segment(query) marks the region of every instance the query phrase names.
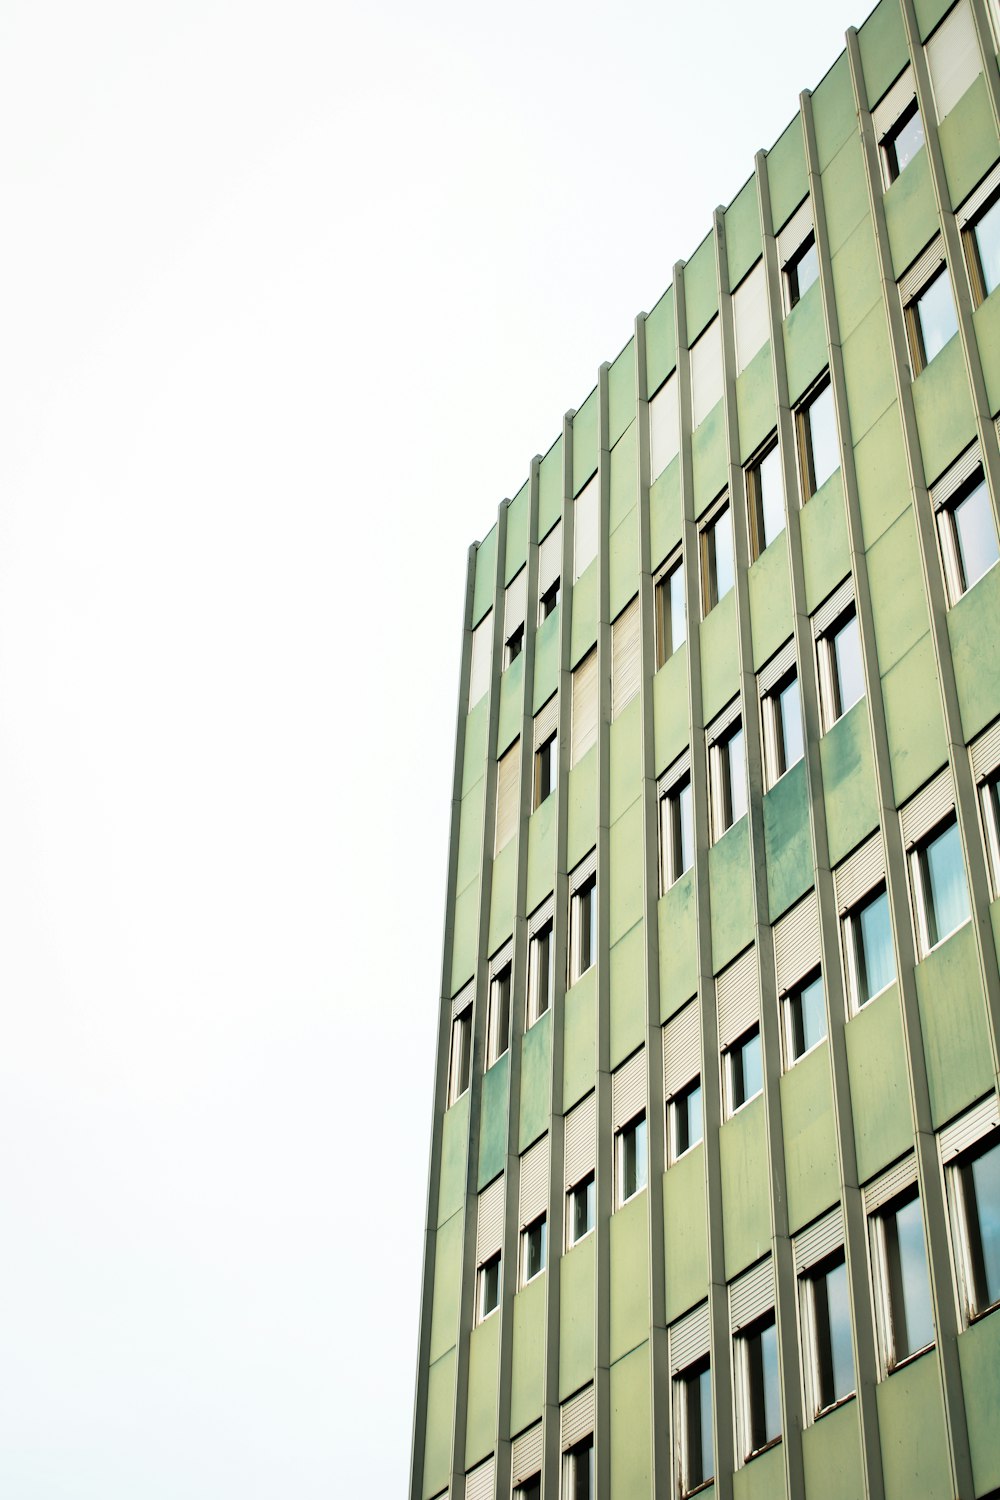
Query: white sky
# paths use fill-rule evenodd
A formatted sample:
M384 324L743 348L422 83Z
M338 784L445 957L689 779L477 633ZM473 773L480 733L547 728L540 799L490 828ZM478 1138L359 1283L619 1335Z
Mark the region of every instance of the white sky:
M365 7L308 0L174 0L169 4L8 0L0 17L0 412L0 1494L24 1500L270 1500L404 1495L408 1465L465 554L542 451L650 306L751 171L755 147L771 144L868 8L802 4L508 3L500 13L447 0Z

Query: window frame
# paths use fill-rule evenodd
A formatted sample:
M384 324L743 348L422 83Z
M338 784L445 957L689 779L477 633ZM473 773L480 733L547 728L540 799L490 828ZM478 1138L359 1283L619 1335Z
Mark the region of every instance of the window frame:
M660 669L687 641L686 598L687 592L682 550L679 546L668 557L657 571L654 581L654 610L656 645L656 670ZM674 640L674 616L670 604L671 600L670 585L672 579L679 575L681 581L682 597L681 620L684 635L678 640ZM667 640L667 626L668 620L670 625L670 641Z
M891 987L898 979L898 969L891 905L889 901L886 880L883 876L841 916L842 942L849 1009L851 1015L857 1015L868 1004ZM865 994L862 999L860 979L864 971L867 986L867 962L863 962L863 940L860 919L862 913L884 895L886 896L893 961L893 974L891 979L879 989Z
M449 1108L468 1091L471 1083L473 1040L473 999L471 993L468 1001L458 1010L453 1009L451 1024L447 1099Z
M747 815L749 804L747 777L745 732L741 712L737 711L724 725L708 730L708 769L710 808L710 843L715 844L742 818ZM737 735L743 735L743 769L742 802L737 813L738 800L733 796L736 785L730 748Z
M864 653L856 602L852 594L850 602L843 607L816 638L816 648L822 728L824 735L867 695L867 682L864 675ZM852 618L857 622L859 654L864 692L857 698L845 706L835 642Z
M700 1071L689 1081L673 1092L666 1100L666 1155L668 1166L673 1165L687 1155L704 1141L704 1096ZM678 1123L682 1103L686 1107L696 1091L702 1097L699 1106L699 1133L696 1139L691 1139L690 1123L687 1130L688 1144L678 1150ZM685 1110L688 1120L690 1114Z
M938 239L919 260L915 268L903 278L900 289L912 377L916 378L948 344L958 331L958 318L953 279L941 243ZM928 356L925 342L924 327L920 312L920 304L930 289L943 277L947 277L955 316L955 330L934 355Z
M899 1321L899 1308L894 1304L893 1277L889 1261L888 1221L897 1218L900 1211L915 1201L919 1204L924 1255L929 1280L929 1264L923 1208L917 1182L913 1182L868 1212L868 1236L879 1365L881 1376L886 1378L936 1347L937 1335L934 1326L933 1298L930 1292L930 1314L933 1336L929 1341L900 1355L897 1351L896 1325Z
M981 824L993 899L1000 897L1000 765L976 780L976 786Z
M592 1433L583 1437L563 1451L560 1494L563 1500L581 1500L579 1482L576 1470L579 1462L585 1458L587 1462L587 1479L585 1500L595 1500L596 1492L594 1465L594 1437Z
M510 1047L512 1014L512 959L508 959L490 973L487 1006L487 1023L485 1071L492 1067L506 1054Z
M572 986L596 963L599 938L597 927L597 875L595 870L583 877L571 891L570 902L570 943L568 985Z
M764 524L763 499L763 489L760 478L760 472L763 465L772 454L777 454L780 466L780 447L777 432L773 432L757 452L744 467L744 485L746 497L749 552L751 564L757 561L770 544L767 540ZM781 477L782 497L784 501L784 476L782 472ZM781 531L786 529L788 519L784 516Z
M801 1334L804 1410L806 1425L810 1425L857 1398L857 1360L853 1337L851 1343L853 1389L827 1403L822 1400L821 1349L821 1335L816 1284L821 1278L825 1280L833 1269L846 1265L845 1247L842 1243L839 1248L832 1250L802 1269L798 1275L798 1304ZM827 1313L826 1342L831 1351L828 1357L832 1365L832 1324ZM850 1285L848 1280L848 1297L850 1301Z
M997 183L983 203L961 223L963 249L974 308L978 308L992 293L987 289L982 257L976 233L978 227L993 210L1000 210L1000 183Z
M799 496L800 508L813 498L841 466L840 461L822 481L817 481L815 462L814 439L810 414L813 408L828 389L833 403L833 414L839 461L840 459L840 430L837 418L836 400L830 371L828 367L811 385L794 406L794 420L800 492Z
M591 1170L577 1181L569 1186L566 1191L566 1209L565 1242L567 1249L571 1249L594 1232L596 1225L596 1172ZM583 1192L588 1222L587 1228L579 1235L574 1235L575 1222L573 1217L577 1195Z
M528 980L526 990L525 1029L530 1030L552 1006L555 986L555 950L553 917L550 913L529 936L528 953ZM539 1008L539 986L538 979L540 971L539 951L545 945L545 1005Z
M951 609L1000 562L1000 542L997 538L996 521L990 494L989 484L982 462L977 460L969 473L956 482L949 473L932 488L938 545L948 604ZM998 556L971 581L966 577L959 537L957 511L981 489L984 495L987 515L992 524ZM964 456L954 468L966 469L968 464Z
M664 895L694 865L694 820L693 787L688 752L660 780L658 794L659 894ZM685 830L690 858L687 864L683 864L684 854ZM686 831L684 810L685 804L689 809ZM683 801L687 792L687 802Z
M764 750L765 790L771 790L805 756L805 727L802 721L801 691L799 687L797 665L792 665L760 697L761 720ZM794 684L798 690L798 707L802 736L801 752L795 760L789 761L780 702L781 695Z
M1000 1149L1000 1119L997 1114L996 1097L992 1096L964 1116L980 1116L974 1136L947 1155L942 1161L948 1209L950 1236L958 1300L963 1329L1000 1309L1000 1294L992 1301L984 1300L977 1285L976 1257L982 1258L982 1232L978 1214L973 1220L968 1198L966 1171L975 1161L989 1152ZM970 1227L975 1223L977 1248Z
M521 1228L519 1239L519 1287L524 1288L545 1272L548 1264L548 1251L547 1214L543 1212ZM539 1255L540 1263L537 1270L529 1274L529 1259L531 1251L531 1235L539 1233Z
M727 491L716 500L699 523L698 532L700 588L702 619L706 619L711 612L734 589L736 572L735 542L731 501ZM729 541L733 580L723 594L718 594L718 549L713 540L713 554L710 559L709 534L715 535L717 528L728 514L729 524Z
M796 307L808 290L819 281L820 274L818 249L814 227L810 227L804 238L784 263L782 270L786 310L786 314ZM810 250L815 250L816 274L804 289L799 286L799 268L808 255Z
M784 1059L786 1072L814 1051L828 1039L829 1031L826 1014L826 987L824 983L821 965L817 964L810 967L806 974L782 993L779 998ZM817 982L822 986L825 1029L823 1035L800 1052L795 1052L795 1001L801 1002L802 993Z
M897 142L907 124L916 116L920 121L923 138L922 146L926 148L926 129L914 88L906 103L902 105L889 125L882 130L879 136L879 153L882 166L884 187L886 192L902 174L914 159L916 152L900 167L898 159Z
M679 1494L683 1499L700 1493L715 1482L714 1432L711 1425L711 1415L713 1411L710 1355L706 1354L674 1373L672 1378L675 1428L677 1436ZM713 1472L692 1483L690 1481L691 1431L691 1390L698 1382L700 1398L700 1382L707 1374L709 1381L710 1443Z
M764 1093L765 1082L763 1048L760 1022L758 1021L744 1030L722 1049L723 1077L724 1116L726 1120L733 1118L750 1103ZM754 1039L757 1039L761 1060L761 1087L752 1094L745 1094L739 1103L735 1102L736 1087L735 1058L738 1051L742 1055L747 1044ZM741 1082L744 1091L746 1087L745 1077Z
M535 747L534 756L532 796L532 811L536 811L557 789L558 779L558 729L556 729ZM548 784L543 792L542 788L543 779L542 771L543 765L548 767Z
M648 1151L649 1138L646 1112L643 1108L614 1131L615 1191L615 1209L623 1208L647 1188L649 1172ZM638 1143L640 1126L643 1134L642 1152L635 1145L636 1184L632 1191L625 1195L626 1137L631 1137Z
M739 1468L783 1441L783 1430L759 1443L755 1442L754 1421L755 1393L754 1384L754 1370L751 1363L751 1344L773 1327L777 1344L778 1339L775 1309L771 1309L739 1329L733 1336L735 1360L734 1402L736 1409L737 1448L735 1457ZM778 1353L778 1413L781 1418L780 1347ZM759 1404L766 1404L766 1389L760 1389Z
M931 828L919 838L907 852L918 962L928 956L972 920L971 905L965 861L956 811L953 806L946 816L937 820ZM962 876L965 882L966 914L964 919L944 934L937 933L938 917L934 910L933 895L927 861L928 847L953 826L959 836L959 849Z
M498 1250L489 1256L477 1266L476 1289L476 1326L480 1325L499 1310L502 1297L502 1252ZM495 1267L496 1273L496 1300L488 1309L485 1304L489 1285L489 1274Z

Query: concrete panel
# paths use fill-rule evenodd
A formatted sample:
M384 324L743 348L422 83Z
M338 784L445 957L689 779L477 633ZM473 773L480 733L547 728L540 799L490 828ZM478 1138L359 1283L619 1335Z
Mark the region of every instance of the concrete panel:
M656 569L679 543L682 535L682 509L680 489L680 460L676 456L650 487L649 494L651 566Z
M596 387L577 410L572 422L573 442L573 494L577 495L598 467L598 392Z
M641 702L637 696L610 725L610 784L609 791L610 807L609 816L613 823L639 798L642 788L642 740Z
M486 763L486 751L489 721L489 696L487 695L473 708L466 718L463 760L462 795L464 796L484 776Z
M995 649L1000 636L1000 568L994 567L949 610L948 622L964 736L968 742L1000 713L1000 653Z
M452 1444L455 1371L455 1351L453 1350L429 1366L428 1379L422 1495L426 1500L446 1489L449 1479Z
M683 274L688 344L692 344L707 326L718 310L718 289L714 235L709 233L685 263Z
M787 315L782 326L785 351L789 399L794 404L828 364L828 355L820 285L816 280Z
M497 1312L471 1331L469 1346L467 1424L466 1429L466 1463L469 1468L495 1450L496 1441L498 1363L500 1317Z
M570 664L574 668L597 641L598 619L598 600L599 580L598 561L596 557L587 567L574 585L570 596L572 613L571 626Z
M610 950L610 1066L614 1068L634 1051L644 1040L646 1027L646 959L645 922L640 920Z
M845 142L857 133L857 120L849 64L846 54L842 53L812 93L812 102L817 154L821 172L825 171Z
M464 1213L458 1212L437 1229L435 1240L434 1276L429 1359L432 1363L457 1344L463 1244L464 1246Z
M596 1063L595 1044L596 1012L596 968L592 967L566 992L563 1019L564 1030L563 1097L562 1106L564 1113L593 1088Z
M736 401L740 458L745 462L760 446L769 433L775 429L776 419L771 346L769 340L754 356L750 363L736 379Z
M843 716L820 741L820 754L831 864L836 864L878 826L878 802L867 700L863 699Z
M463 1205L466 1191L470 1094L467 1090L443 1115L437 1223L441 1224L453 1216Z
M731 828L709 850L710 895L712 922L712 954L713 970L716 974L753 939L753 911L748 822L744 817Z
M909 59L901 11L897 0L882 0L859 30L859 41L869 108L878 101L906 65Z
M868 313L879 301L882 295L878 259L871 220L865 214L841 248L832 257L833 280L841 337L846 338L858 327Z
M541 1415L543 1402L545 1331L545 1302L546 1276L544 1272L515 1295L513 1311L512 1364L510 1426L512 1434L521 1431Z
M593 1378L595 1363L595 1253L596 1237L593 1233L569 1250L562 1259L560 1269L559 1384L560 1400L582 1387Z
M997 1414L1000 1409L1000 1319L994 1315L975 1323L959 1336L958 1344L964 1391L976 1495L984 1495L1000 1487L1000 1444L997 1433Z
M595 844L597 815L597 748L595 744L568 774L567 799L567 868L571 870Z
M796 1063L780 1079L780 1092L785 1154L785 1177L788 1200L789 1229L793 1233L839 1201L840 1193L828 1044L824 1041Z
M688 650L685 642L667 661L653 678L654 745L655 769L657 775L667 768L681 753L689 743L690 729L687 677Z
M526 910L530 913L544 900L554 887L555 864L555 841L554 836L557 798L551 795L528 819L528 842Z
M648 1500L651 1495L651 1427L650 1360L648 1346L644 1345L611 1367L610 1376L611 1421L610 1425L611 1451L610 1455L611 1495L626 1500Z
M552 1013L551 1009L523 1034L521 1041L521 1068L519 1102L519 1150L523 1151L547 1130L551 1108L551 1049Z
M612 533L609 540L609 605L610 619L614 619L635 595L638 587L639 567L639 541L637 512L634 507Z
M843 343L844 371L849 415L853 442L857 443L896 399L893 369L884 308L876 305Z
M837 469L801 510L801 538L806 601L806 606L810 613L825 599L850 571L850 556L843 491L842 471Z
M789 770L763 798L763 806L769 913L772 923L814 884L811 846L808 791L804 759Z
M644 906L643 815L642 802L636 801L628 811L611 826L610 833L610 942L615 945L643 916Z
M896 277L900 277L938 230L938 221L927 152L922 146L884 195L887 234L893 270Z
M634 339L630 339L610 367L608 377L609 443L613 449L636 416L635 352Z
M783 529L748 570L748 585L754 670L758 670L793 633L793 619L788 552L787 532Z
M733 1479L733 1500L779 1500L787 1494L782 1446L778 1445L757 1456L736 1472Z
M706 722L710 721L735 695L739 687L739 662L736 617L736 592L733 588L715 606L700 624L703 709Z
M934 1350L898 1370L875 1387L880 1430L886 1500L953 1500L947 1455L946 1434L937 1356Z
M501 850L494 860L491 893L488 949L491 954L512 934L517 872L517 839L515 838Z
M476 965L480 883L477 879L471 883L455 898L451 986L451 993L455 995L465 982L472 977Z
M943 1124L990 1090L993 1084L992 1054L979 961L972 925L967 923L915 966L915 973L923 1046L926 1059L932 1117L935 1128Z
M497 543L497 527L496 523L478 545L475 556L473 595L472 624L477 624L493 605L494 599Z
M891 669L928 630L930 625L920 553L913 510L909 507L868 552L869 577L879 668L882 674Z
M975 419L960 338L956 334L912 383L915 416L927 483L933 483L973 439L976 433Z
M822 173L822 182L831 255L836 254L861 222L871 219L863 154L859 135L853 133Z
M538 537L542 538L562 515L563 507L563 457L562 453L563 441L560 435L542 459L539 472L539 498Z
M692 434L692 482L695 514L699 516L726 486L728 475L724 402L719 401Z
M558 688L560 661L560 627L561 607L557 606L555 610L538 628L535 639L534 675L533 680L532 709L535 713Z
M660 899L657 907L658 918L661 1019L665 1020L683 1005L697 991L697 952L695 907L694 871L689 869Z
M767 154L767 173L774 227L778 229L784 224L805 197L808 191L803 133L800 117L797 113Z
M626 517L636 509L638 498L638 425L630 419L630 423L611 451L609 465L609 525L612 533ZM635 409L634 370L628 394L633 414Z
M983 368L986 385L989 411L995 416L1000 409L1000 289L996 289L973 314L973 327Z
M522 725L524 684L523 677L525 659L523 653L503 672L500 681L500 697L498 713L497 743L498 751L502 754L520 734Z
M939 126L939 136L952 207L956 208L986 174L1000 153L997 130L985 77L981 73Z
M893 986L871 1001L846 1026L846 1041L857 1149L859 1181L865 1182L887 1165L905 1153L913 1145L913 1126L902 1026L897 986Z
M857 1401L853 1401L832 1411L805 1429L802 1438L806 1500L867 1500L861 1453L859 1421Z
M911 506L909 480L898 405L895 400L854 449L860 509L865 545L869 547Z
M928 632L882 680L894 794L898 807L947 761L947 753L938 680L931 639Z
M484 806L486 780L482 777L463 798L460 813L458 850L456 868L456 890L461 891L475 881L481 866Z
M669 287L645 319L647 392L650 397L676 366L676 346L674 324L674 307L673 288Z
M504 584L509 583L527 560L529 511L530 507L530 485L526 482L507 506Z
M770 1249L770 1195L768 1175L766 1126L763 1097L759 1095L722 1126L719 1133L726 1279L731 1279Z
M730 290L734 289L761 255L762 246L756 176L751 176L725 211L725 234Z
M482 1077L478 1176L476 1189L480 1190L491 1181L504 1169L507 1150L507 1128L509 1093L509 1052L503 1055Z
M648 1339L649 1332L648 1193L644 1191L611 1215L610 1224L610 1359L615 1361Z
M705 1299L708 1281L708 1261L705 1192L704 1145L698 1144L663 1174L663 1200L666 1318L668 1324Z

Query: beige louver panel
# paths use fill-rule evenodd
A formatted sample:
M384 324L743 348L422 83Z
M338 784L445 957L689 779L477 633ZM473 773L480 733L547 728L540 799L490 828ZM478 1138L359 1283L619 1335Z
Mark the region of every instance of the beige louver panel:
M452 1014L454 1020L472 1006L474 998L474 981L469 981L452 1000Z
M719 1045L724 1050L759 1020L759 999L756 954L756 948L751 946L719 975L716 982L718 1013Z
M817 894L813 889L773 926L777 989L782 995L819 964L821 954Z
M716 717L706 729L706 740L709 745L713 744L725 735L726 731L740 719L741 709L740 697L736 696Z
M1000 718L982 733L970 748L973 773L977 782L985 779L1000 763Z
M594 1431L594 1413L595 1409L594 1388L592 1383L561 1406L560 1413L560 1434L562 1451L566 1451Z
M577 891L590 877L596 873L597 863L596 847L570 872L568 879L571 893Z
M595 647L581 662L572 673L572 719L571 764L576 765L597 740L599 695L598 690L597 653Z
M513 838L517 831L519 807L520 757L520 743L518 739L498 761L497 774L497 799L495 841L495 853L499 853Z
M612 1105L613 1129L618 1130L646 1109L647 1068L645 1048L641 1048L612 1073Z
M680 438L677 376L674 372L650 399L648 408L650 452L650 480L654 481L678 453Z
M598 475L596 473L574 499L574 582L578 579L597 555L599 531L599 506L600 492Z
M526 616L526 599L527 569L523 566L505 590L504 621L504 638L508 641L517 628L524 625Z
M470 710L484 695L489 687L491 668L492 634L492 612L489 612L472 632L468 706Z
M479 1194L477 1208L477 1265L481 1265L502 1249L505 1177L502 1173Z
M538 558L538 592L540 597L561 577L561 561L562 533L561 522L556 522L539 545Z
M852 908L864 895L883 880L885 873L884 849L881 834L877 832L834 870L834 881L838 911L842 915Z
M542 1422L540 1421L525 1432L514 1438L512 1445L512 1485L517 1486L541 1472L543 1457L543 1431Z
M708 1305L707 1300L668 1329L670 1374L674 1375L708 1355L710 1347L710 1334Z
M948 503L958 491L981 467L981 453L977 440L961 455L931 488L930 495L935 509L939 509Z
M942 1163L946 1163L992 1130L1000 1126L1000 1111L996 1093L992 1093L939 1133L939 1146Z
M916 90L912 68L908 66L902 75L872 111L872 117L877 139L881 140L915 96Z
M490 959L488 973L491 981L513 962L513 939L509 939Z
M662 1030L663 1042L664 1095L668 1101L700 1073L700 1021L698 1000L692 1000L664 1025Z
M558 723L558 694L553 694L534 717L533 724L533 743L535 751L557 731Z
M466 1500L493 1500L494 1494L495 1470L495 1461L493 1455L491 1457L466 1474L465 1489Z
M565 1116L564 1129L564 1184L567 1191L596 1169L596 1095L593 1091Z
M944 243L939 234L921 254L900 280L898 284L901 303L905 308L945 262Z
M777 235L777 244L779 264L783 267L799 248L813 228L813 217L811 201L808 195Z
M863 1189L864 1206L866 1215L871 1213L885 1205L898 1195L915 1184L917 1180L917 1166L915 1156L912 1152Z
M905 847L911 848L949 814L954 806L954 791L951 770L947 767L936 776L900 810L900 822Z
M835 1208L797 1235L793 1242L794 1261L796 1274L800 1274L840 1248L844 1242L844 1220L842 1207L839 1203Z
M690 774L690 749L687 749L662 773L657 782L657 796L660 798L672 791L677 784Z
M768 1312L774 1306L774 1286L772 1262L769 1255L732 1283L729 1290L731 1330L734 1334Z
M965 228L972 219L976 217L980 210L989 200L1000 185L1000 161L991 170L983 181L962 205L957 215L960 228Z
M612 624L612 719L616 718L631 701L638 695L640 686L640 622L639 599L637 595Z
M791 638L762 669L758 675L758 689L761 696L769 693L782 678L796 667L795 642Z
M818 639L825 634L842 613L851 605L855 598L853 576L848 576L815 612L812 618L813 637Z
M544 927L553 921L554 897L550 895L528 918L528 932L529 938L534 936Z
M546 1134L521 1156L519 1182L519 1228L523 1228L537 1219L546 1212L548 1201L550 1146L549 1138Z
M967 91L982 69L982 61L969 0L959 0L926 42L925 47L938 120L943 121Z

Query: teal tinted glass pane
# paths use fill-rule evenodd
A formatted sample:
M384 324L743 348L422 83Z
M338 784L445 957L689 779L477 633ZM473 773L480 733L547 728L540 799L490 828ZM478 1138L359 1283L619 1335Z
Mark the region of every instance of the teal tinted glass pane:
M864 1003L892 983L895 978L895 970L887 892L883 891L859 910L857 919L860 1002Z
M972 491L955 505L952 510L956 543L958 550L963 592L973 586L1000 558L995 525L985 480L981 479Z
M966 921L969 915L968 893L960 839L957 822L952 822L926 844L922 855L927 886L926 892L928 933L931 944L941 941Z
M1000 282L1000 198L989 207L976 224L973 231L986 293L988 296Z
M730 822L734 823L744 816L747 810L747 791L744 738L741 727L730 738L727 742L728 765L730 782L730 797L732 816Z
M969 1222L969 1236L973 1256L977 1310L982 1309L1000 1300L1000 1141L978 1155L964 1170L966 1211Z
M777 692L777 700L782 746L781 771L787 770L801 759L804 752L802 720L798 681L796 676Z
M798 1055L808 1051L825 1037L827 1033L822 977L818 976L802 987L797 996L797 1028Z
M842 1399L855 1389L855 1384L848 1286L846 1264L842 1261L827 1273L825 1280L829 1328L832 1377L831 1404Z
M717 603L732 589L734 582L734 554L732 528L729 508L727 507L719 516L712 529L715 569L715 597Z
M772 1323L760 1331L763 1397L764 1441L769 1443L781 1435L780 1384L776 1325Z
M784 492L779 451L775 446L762 460L758 467L758 481L765 548L785 529Z
M686 639L686 626L683 567L677 566L668 577L670 633L671 640L670 651L676 650Z
M915 1198L896 1210L893 1223L887 1226L887 1247L889 1255L890 1295L895 1357L897 1361L933 1342L934 1334L927 1262L919 1199Z
M812 284L818 279L818 257L814 236L796 263L797 298L801 298Z
M740 1047L740 1058L743 1086L743 1102L750 1100L762 1091L763 1084L761 1042L759 1031L755 1031Z
M837 718L842 715L864 696L865 689L859 630L856 614L852 613L832 635L832 641L837 699Z
M832 386L828 383L811 402L808 408L808 420L815 491L840 467L840 460Z
M916 302L916 311L920 326L925 362L929 364L957 332L957 318L951 284L947 269L943 269L923 291Z

